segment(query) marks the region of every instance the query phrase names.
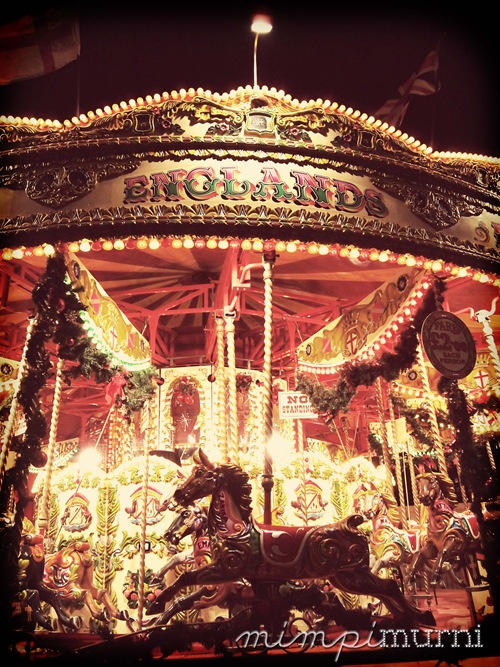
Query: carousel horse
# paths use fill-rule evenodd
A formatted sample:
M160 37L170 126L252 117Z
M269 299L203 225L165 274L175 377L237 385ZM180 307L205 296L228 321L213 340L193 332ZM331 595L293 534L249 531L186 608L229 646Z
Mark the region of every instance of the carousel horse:
M457 584L466 587L466 581L459 575L469 573L474 584L481 584L481 576L478 569L477 554L480 550L479 532L475 515L454 512L453 505L456 499L452 480L442 473L436 472L425 472L416 476L418 496L421 503L428 508L427 529L426 540L414 559L410 569L409 580L414 584L417 575L430 570L430 584L435 587L439 582L443 573L444 565L447 564Z
M127 610L121 611L116 607L107 591L96 587L93 582L93 562L90 546L87 542L75 541L53 554L46 556L43 580L45 586L56 592L61 601L68 607L73 610L85 605L95 621L103 623L107 626L113 619L126 621L130 628L132 623Z
M211 550L210 539L207 533L208 521L206 510L198 505L191 505L181 510L163 535L166 541L176 547L185 537L192 536L192 551L188 550L178 552L171 556L167 562L154 576L154 581L162 582L168 571L181 564L185 565L191 564L196 568L201 567L211 562ZM165 625L177 614L192 608L197 609L203 609L213 606L226 606L240 597L239 592L245 585L229 582L216 585L204 585L183 597L177 599L155 619L154 625ZM152 615L164 609L165 603L162 591L147 611L146 615Z
M369 565L369 546L367 538L356 528L364 521L362 516L352 515L337 523L323 526L274 526L257 524L252 517L251 492L248 475L235 464L213 465L200 449L198 460L189 478L177 488L172 501L185 508L198 499L211 496L208 514L208 534L210 538L212 559L209 563L193 570L183 572L162 594L163 601L171 600L184 586L220 584L245 579L251 585L256 597L279 589L292 581L326 580L333 586L346 592L376 597L383 602L396 622L415 625L436 625L431 612L418 609L407 601L395 581L379 577L371 572ZM271 613L273 600L267 600Z
M370 540L370 549L374 559L371 569L376 575L384 571L395 574L402 586L404 581L403 569L410 564L418 550L421 540L421 531L417 529L407 531L398 527L399 519L399 507L393 494L378 489L372 482L362 484L355 490L353 509L371 523Z
M18 570L19 592L17 598L24 609L29 609L35 622L46 630L57 630L57 621L42 611L41 603L45 603L52 607L62 628L71 631L79 630L81 626L81 619L77 616L70 616L64 608L61 597L55 589L44 582L44 571L46 560L44 551L43 536L37 533L32 522L24 517L23 522L18 562Z

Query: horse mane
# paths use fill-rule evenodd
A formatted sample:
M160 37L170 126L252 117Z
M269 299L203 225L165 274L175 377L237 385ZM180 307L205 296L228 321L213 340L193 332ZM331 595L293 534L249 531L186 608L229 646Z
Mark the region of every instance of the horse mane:
M245 521L249 519L252 513L252 501L251 494L252 488L249 482L249 477L247 473L243 471L240 467L234 464L224 464L219 467L220 472L222 473L225 481L226 488L231 495L234 501L240 508L242 513L242 517Z

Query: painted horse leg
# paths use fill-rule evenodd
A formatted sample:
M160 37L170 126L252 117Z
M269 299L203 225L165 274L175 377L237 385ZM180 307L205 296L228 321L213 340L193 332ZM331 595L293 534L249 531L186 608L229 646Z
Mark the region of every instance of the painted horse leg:
M175 581L175 582L161 592L154 602L149 608L147 614L150 615L157 613L163 609L166 603L172 599L181 589L187 586L205 584L214 584L223 583L231 579L225 578L215 564L208 564L189 571L183 572Z
M418 552L409 569L407 579L409 586L414 586L416 582L416 578L418 574L424 574L425 564L437 556L437 550L435 546L432 542L427 542L422 549Z
M375 575L367 568L360 568L355 571L343 571L330 577L332 584L345 591L362 595L368 595L378 598L387 608L396 620L406 625L412 623L423 625L435 626L436 622L431 612L427 610L423 611L412 605L407 601L396 582L392 579L384 579Z
M111 620L111 615L106 608L102 609L97 605L92 593L89 589L85 589L81 591L83 594L82 599L85 604L90 612L92 617L97 620L107 623Z
M459 555L463 548L463 541L459 536L452 532L446 539L441 549L439 550L432 569L430 585L434 587L438 585L441 578L443 563L452 563L453 557ZM464 585L465 581L461 584Z
M70 616L64 609L59 596L57 592L42 584L38 587L40 599L51 606L54 610L61 625L71 631L76 631L80 629L82 624L82 619L78 616Z
M164 577L168 571L178 565L183 564L193 563L194 560L192 554L186 551L182 551L176 553L172 556L170 558L164 566L153 575L153 583L162 583Z
M207 587L203 587L198 589L187 595L177 599L162 613L154 623L154 626L163 625L167 624L171 618L172 618L177 614L192 608L194 604L206 595L209 590Z
M120 611L113 602L110 595L106 590L102 589L95 589L95 588L90 591L95 599L104 606L107 611L109 616L114 619L119 620L129 621L130 617L128 610L124 610Z
M22 593L20 599L24 607L30 609L36 623L46 630L53 631L57 629L57 624L56 620L44 614L41 608L40 601L40 596L38 590L26 589Z

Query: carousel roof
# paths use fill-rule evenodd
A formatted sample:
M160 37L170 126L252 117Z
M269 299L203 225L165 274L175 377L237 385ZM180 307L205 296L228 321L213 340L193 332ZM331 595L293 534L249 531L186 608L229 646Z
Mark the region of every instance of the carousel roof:
M1 118L3 223L2 228L4 298L0 335L0 356L20 360L29 313L34 309L31 294L53 246L74 253L150 345L152 364L161 368L216 364L216 316L235 305L236 365L243 370L263 368L263 303L262 256L268 250L276 254L273 275L273 377L291 378L296 373L296 347L388 282L416 267L446 278L445 309L458 315L472 331L478 349L486 349L483 328L472 313L491 309L498 294L498 254L487 226L499 216L498 159L479 156L439 153L376 119L328 101L297 102L280 91L248 88L221 95L199 90L180 91L122 103L63 122ZM186 161L227 178L230 166L251 163L259 167L314 169L320 175L330 168L343 175L343 185L351 194L373 184L396 205L386 220L377 219L377 206L356 216L353 209L340 214L325 206L293 201L293 207L267 196L257 203L229 197L185 202L160 200L151 190L136 197L138 180L129 183L129 201L123 203L123 182L133 172L140 180L146 164L164 175L185 167ZM101 388L80 380L64 390L63 406L69 438L78 433L77 417L103 415L107 408ZM498 337L500 316L492 313L491 326ZM391 350L395 340L385 340L378 348ZM118 183L121 205L116 206Z

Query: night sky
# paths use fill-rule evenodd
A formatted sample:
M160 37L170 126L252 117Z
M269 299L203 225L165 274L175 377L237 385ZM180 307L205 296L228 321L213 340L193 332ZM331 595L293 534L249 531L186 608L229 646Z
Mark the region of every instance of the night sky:
M273 19L273 32L259 38L258 61L258 84L281 89L300 100L329 99L369 114L376 111L418 67L426 55L440 43L439 93L428 97L413 97L401 129L436 149L500 156L500 145L496 123L499 116L497 34L494 17L485 15L478 4L466 12L454 7L451 11L426 9L424 5L399 7L381 3L369 10L357 2L355 10L341 8L345 3L308 2L294 8L290 2L250 3L212 3L179 10L173 2L141 2L125 8L115 3L103 3L107 9L80 5L81 57L51 75L0 87L0 115L39 117L63 120L79 113L142 96L193 87L221 93L253 83L253 35L250 30L251 16L266 9ZM2 23L13 17L13 9L2 14Z

